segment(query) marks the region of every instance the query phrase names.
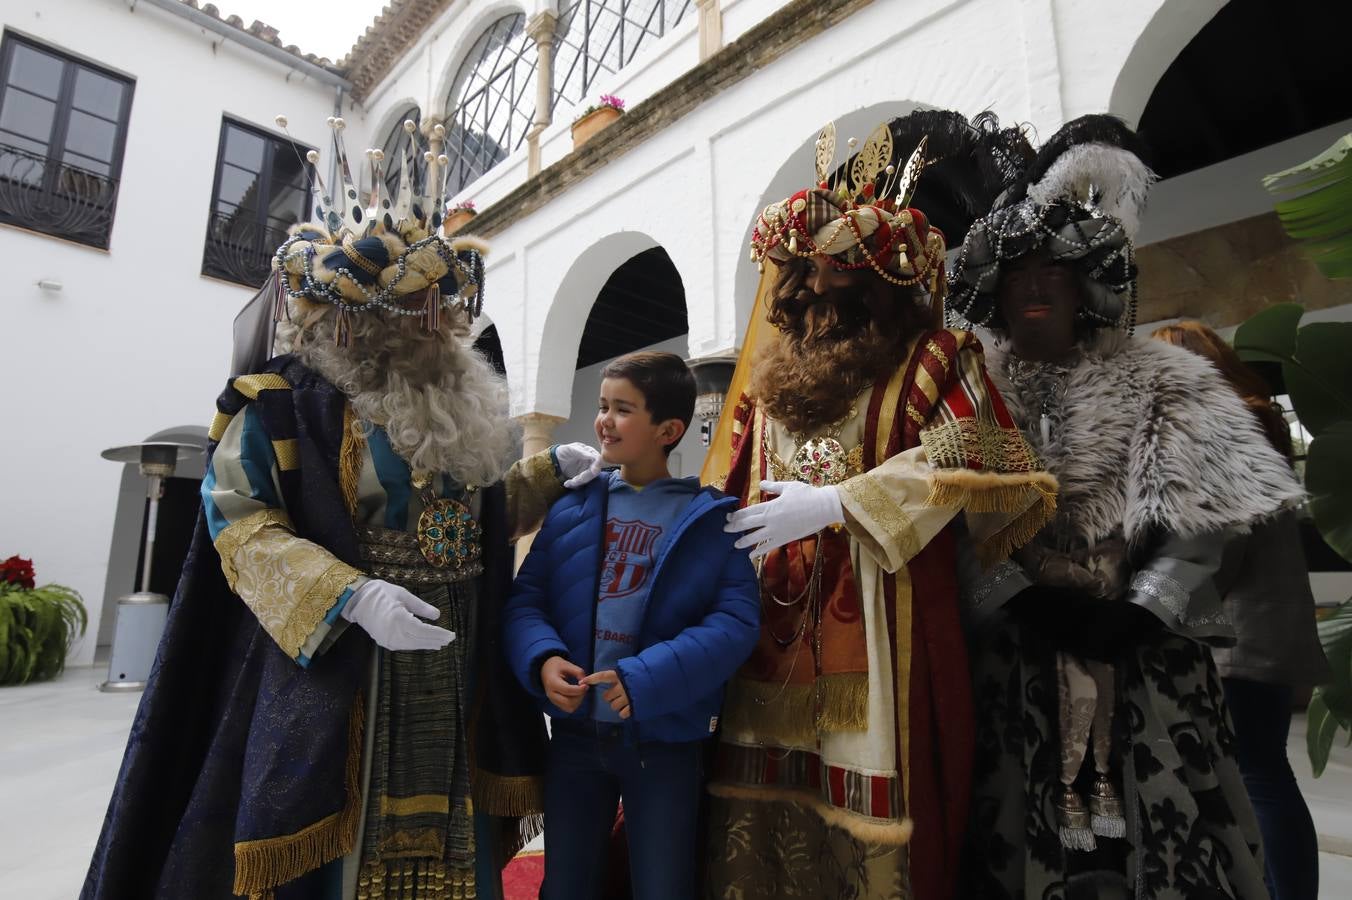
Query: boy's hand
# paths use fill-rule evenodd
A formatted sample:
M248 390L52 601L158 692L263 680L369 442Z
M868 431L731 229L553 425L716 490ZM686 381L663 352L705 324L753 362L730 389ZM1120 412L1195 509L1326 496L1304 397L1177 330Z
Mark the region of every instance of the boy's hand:
M628 719L631 715L631 708L630 701L616 671L612 670L604 670L583 678L581 684L589 686L599 684L609 684L613 686L603 694L603 698L618 715L622 719Z
M541 680L546 696L553 705L570 714L578 709L588 689L585 677L587 672L560 656L552 656L541 667ZM574 685L569 679L579 682Z

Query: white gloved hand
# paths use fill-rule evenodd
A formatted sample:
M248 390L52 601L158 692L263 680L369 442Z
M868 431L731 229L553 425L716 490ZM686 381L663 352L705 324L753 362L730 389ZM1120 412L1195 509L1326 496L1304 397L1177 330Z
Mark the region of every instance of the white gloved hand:
M370 580L356 589L341 612L343 618L362 627L379 646L390 651L438 650L448 645L456 636L453 632L430 624L422 619L434 621L442 615L436 607L420 599L402 587L380 580Z
M817 487L799 482L761 481L761 492L780 494L777 498L738 510L728 516L725 532L746 532L734 543L737 548L755 547L749 555L753 560L764 556L774 549L795 540L812 535L827 527L844 521L844 514L838 491L832 486Z
M583 443L570 443L556 446L553 451L558 467L564 479L563 486L568 489L575 489L583 486L595 479L604 465L600 453L592 447Z

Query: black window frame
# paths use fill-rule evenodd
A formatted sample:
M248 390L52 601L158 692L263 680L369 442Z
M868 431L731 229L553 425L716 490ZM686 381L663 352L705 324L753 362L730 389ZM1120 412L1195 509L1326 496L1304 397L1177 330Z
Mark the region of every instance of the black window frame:
M43 156L0 139L0 223L104 250L110 247L136 83L136 78L7 28L0 35L0 115L9 89L33 93L10 83L16 46L57 58L63 64L56 99L42 98L56 104ZM74 107L75 85L81 68L123 85L122 102L112 123L114 131L107 176L62 161L67 152L72 111L94 114ZM15 181L8 173L10 165L42 164L41 184L36 186Z
M278 176L273 164L279 152L294 156L301 163L299 175L305 181L305 199L299 210L298 223L312 220L314 188L310 164L304 161L311 147L237 117L225 114L221 121L208 215L201 271L201 275L255 289L260 288L267 278L274 252L285 241L285 229L270 228L268 224L271 198ZM259 197L255 204L254 233L251 247L231 247L216 237L216 229L227 140L231 127L264 140L264 152L258 175L267 192ZM219 252L228 248L237 258L223 258ZM240 250L252 257L247 259L238 258ZM218 256L213 257L213 248L218 248ZM260 178L266 171L268 178Z

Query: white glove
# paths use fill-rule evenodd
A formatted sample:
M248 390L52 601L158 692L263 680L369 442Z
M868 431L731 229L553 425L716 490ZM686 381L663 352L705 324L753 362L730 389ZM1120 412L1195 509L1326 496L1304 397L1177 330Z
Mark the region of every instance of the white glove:
M571 443L555 446L554 455L564 480L564 488L571 489L582 487L596 478L604 465L600 453L591 446L581 443Z
M420 599L402 587L380 580L370 580L356 589L341 612L343 618L362 627L379 646L391 651L438 650L448 645L456 636L453 632L427 623L421 619L435 621L442 614L436 607Z
M844 521L844 514L838 491L832 486L815 487L801 482L762 481L760 487L763 492L780 494L777 498L736 511L727 517L726 532L747 532L734 543L737 548L754 547L749 556L754 560L791 541L812 535L827 527Z

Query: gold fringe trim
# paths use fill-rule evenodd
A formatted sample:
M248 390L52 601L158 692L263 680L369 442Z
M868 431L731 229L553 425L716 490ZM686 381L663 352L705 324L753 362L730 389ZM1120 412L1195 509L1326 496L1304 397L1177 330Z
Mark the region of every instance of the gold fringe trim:
M349 720L348 753L345 775L346 800L341 810L291 835L234 843L235 873L233 892L237 895L262 898L270 897L272 890L351 852L355 845L361 814L361 768L364 739L364 700L360 690L354 701Z
M913 821L908 817L898 820L886 820L869 817L843 808L832 806L813 793L799 789L778 787L737 785L715 782L708 785L710 795L723 798L759 802L789 803L813 811L829 826L843 830L859 841L875 845L902 846L908 843L913 832Z
M472 793L474 808L493 816L510 817L522 817L543 814L544 782L542 776L503 776L476 768Z
M784 743L800 745L813 742L821 734L867 731L868 725L868 673L841 673L817 677L815 684L789 685L738 678L729 685L724 707L724 724L731 734L750 734Z
M347 509L350 515L355 515L358 501L358 483L362 467L364 455L365 438L359 430L355 412L349 403L345 408L343 420L343 432L339 455L339 485Z
M1056 513L1058 487L1055 477L1045 472L1029 474L995 473L966 470L936 472L931 478L931 492L925 503L931 506L957 507L973 513L1000 513L1012 515L1012 520L990 537L979 543L976 549L979 560L988 566L1005 558L1032 539Z

